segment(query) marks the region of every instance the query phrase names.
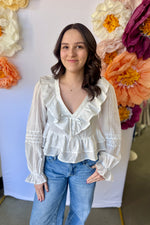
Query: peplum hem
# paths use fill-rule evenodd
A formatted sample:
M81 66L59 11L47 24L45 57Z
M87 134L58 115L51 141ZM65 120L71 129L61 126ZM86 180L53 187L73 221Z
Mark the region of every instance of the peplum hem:
M58 134L52 131L47 127L48 132L46 137L43 152L44 150L44 155L49 155L54 156L58 155L59 159L65 162L69 162L73 163L81 161L87 159L97 160L97 156L99 151L102 150L106 150L106 147L105 140L100 131L94 135L87 137L80 137L77 135L73 138L68 138L68 136L62 135L61 136Z

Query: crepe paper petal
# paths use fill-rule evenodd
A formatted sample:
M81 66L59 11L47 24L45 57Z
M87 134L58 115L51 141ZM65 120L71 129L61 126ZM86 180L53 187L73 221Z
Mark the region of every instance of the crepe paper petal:
M15 53L21 49L21 46L18 44L19 40L19 28L17 16L16 12L13 11L9 9L5 9L1 7L0 8L0 56L6 56L10 57L14 55Z
M131 14L131 10L126 8L123 3L122 3L119 1L114 2L113 0L105 0L104 2L99 4L96 9L96 10L92 15L92 20L94 33L99 37L102 42L102 40L111 39L116 39L121 38L127 23L129 21Z
M131 9L133 12L136 8L136 6L137 8L139 4L140 5L142 1L143 0L118 0L123 3L124 3L126 7ZM117 0L112 0L115 1L119 1Z
M97 49L97 53L101 59L102 65L101 75L103 76L104 72L105 73L107 66L111 63L114 58L115 57L119 54L126 50L125 46L123 44L121 39L112 40L114 39L110 40L104 40L99 43L98 42Z
M143 0L143 2L136 8L131 17L126 27L122 37L123 44L124 44L129 52L134 52L136 53L138 58L144 57L143 58L144 60L150 57L150 0Z
M0 88L5 88L7 89L11 87L12 86L16 85L21 78L18 71L14 65L12 63L8 62L7 58L5 57L0 57Z
M19 8L23 8L27 7L27 6L29 2L29 0L0 0L0 7L8 8L15 11L19 9Z
M144 99L145 100L146 100L150 98L150 58L146 60L142 60L142 58L138 59L135 53L130 53L126 51L122 53L115 57L111 64L108 66L104 75L109 82L113 85L115 90L118 102L118 104L120 104L123 106L128 106L126 105L133 107L135 104L140 105Z
M119 106L119 112L121 123L121 127L123 130L134 127L135 123L139 121L140 117L140 114L142 110L140 106L138 105L136 105L133 107L126 106L124 107L120 105Z

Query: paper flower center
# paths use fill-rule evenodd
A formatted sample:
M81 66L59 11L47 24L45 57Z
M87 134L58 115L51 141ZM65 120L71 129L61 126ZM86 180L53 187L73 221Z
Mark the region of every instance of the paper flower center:
M117 51L113 51L115 52L109 53L106 52L104 59L104 61L108 66L110 64L117 55Z
M121 83L121 85L126 86L132 86L136 84L136 81L138 81L140 77L140 74L134 69L130 67L131 68L126 69L128 70L123 71L123 73L118 76L117 81L119 83Z
M2 78L6 77L4 73L2 72L4 71L0 71L0 78Z
M130 108L121 106L119 107L119 111L120 121L123 122L124 122L131 118L132 114L132 112Z
M0 36L4 35L3 34L2 27L0 25Z
M107 15L106 19L104 21L103 26L108 30L106 31L111 32L115 30L117 26L118 28L120 26L118 18L116 17L112 14L108 15Z
M139 29L141 32L142 33L150 38L150 15L139 27Z

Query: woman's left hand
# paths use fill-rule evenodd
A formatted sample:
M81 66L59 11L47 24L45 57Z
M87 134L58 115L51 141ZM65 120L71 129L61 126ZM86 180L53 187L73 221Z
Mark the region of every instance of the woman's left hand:
M96 168L96 170L87 180L87 182L88 184L99 181L104 180L104 176L103 178L98 172L96 165L92 166L92 168Z

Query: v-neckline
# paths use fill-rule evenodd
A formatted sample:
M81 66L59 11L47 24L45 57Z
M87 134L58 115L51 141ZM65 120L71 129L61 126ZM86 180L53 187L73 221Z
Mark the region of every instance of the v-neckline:
M56 97L58 97L58 99L65 110L71 117L73 117L77 116L78 113L82 110L84 106L87 101L88 97L88 95L85 96L85 97L75 111L75 112L72 113L68 108L64 102L62 98L60 90L59 79L57 79L56 78L55 83Z

